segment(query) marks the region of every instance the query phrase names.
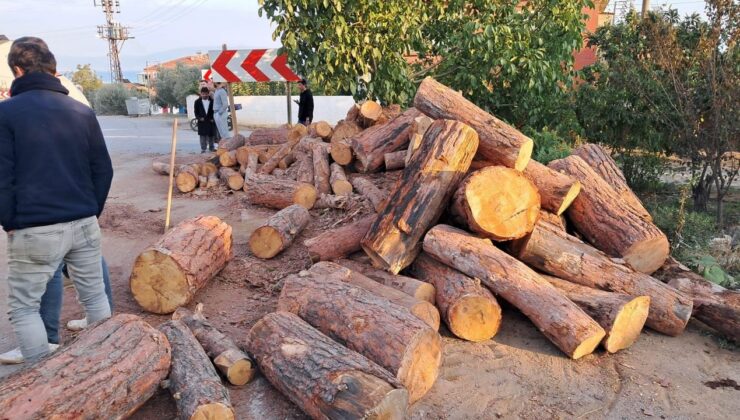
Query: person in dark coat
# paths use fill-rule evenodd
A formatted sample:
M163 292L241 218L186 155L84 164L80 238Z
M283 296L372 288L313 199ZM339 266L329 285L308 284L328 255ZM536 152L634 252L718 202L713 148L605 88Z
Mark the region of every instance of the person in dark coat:
M211 152L215 151L214 144L216 129L214 117L213 102L210 97L210 91L206 86L200 89L200 98L197 99L194 104L194 110L197 120L198 132L200 139L201 153L205 153L207 147Z
M299 90L301 91L300 96L300 100L295 102L299 105L298 122L306 126L310 125L313 120L314 102L312 92L308 87L306 79L302 79L298 84Z

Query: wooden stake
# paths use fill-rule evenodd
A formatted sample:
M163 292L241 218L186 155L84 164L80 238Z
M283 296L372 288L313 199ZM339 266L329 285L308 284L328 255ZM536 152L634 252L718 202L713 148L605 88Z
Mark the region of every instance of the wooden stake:
M167 201L166 208L165 232L169 229L170 223L170 218L172 199L173 192L174 174L174 169L176 152L177 132L178 120L179 119L175 118L173 124L172 138L171 147L171 153L169 175L169 184Z
M239 134L235 106L231 82L227 82L227 88L230 108L230 112L232 120L232 124L234 133L233 132L233 137L237 137ZM227 45L223 43L222 50L227 50Z

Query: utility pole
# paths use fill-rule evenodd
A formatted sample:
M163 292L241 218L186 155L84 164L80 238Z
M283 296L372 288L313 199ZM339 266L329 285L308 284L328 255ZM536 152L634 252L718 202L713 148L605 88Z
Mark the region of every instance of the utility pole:
M649 0L642 0L642 3L641 18L644 18L643 19L647 17L647 14L649 10L650 2Z
M121 83L123 80L119 54L124 42L128 39L134 38L129 36L129 27L122 26L119 22L114 21L113 17L114 13L120 13L120 0L94 0L94 6L101 6L106 17L106 25L98 25L98 37L107 40L109 45L109 55L111 78L111 82Z

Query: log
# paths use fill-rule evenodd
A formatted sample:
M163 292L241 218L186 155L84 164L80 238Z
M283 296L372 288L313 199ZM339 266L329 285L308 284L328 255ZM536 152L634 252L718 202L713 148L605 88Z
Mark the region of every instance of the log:
M158 327L166 336L172 348L172 366L169 377L169 390L172 395L176 405L179 419L235 419L235 414L231 404L228 391L223 385L208 356L188 327L182 321L172 320L162 324Z
M532 230L539 216L540 206L540 196L537 189L531 181L520 172L503 166L491 166L471 173L461 182L450 203L450 214L457 224L485 237L500 241L505 241L523 237Z
M332 127L328 122L324 121L318 121L315 125L313 132L319 137L326 141L329 141L332 135Z
M668 258L667 263L652 275L692 299L694 303L693 312L694 317L726 337L740 344L740 291L730 290L707 280L672 258Z
M356 167L359 171L364 173L377 171L383 167L385 154L403 149L407 146L411 133L413 132L415 119L421 114L416 109L411 108L396 118L384 124L378 124L368 129L353 137L351 141L352 150L357 159Z
M435 121L425 115L421 115L415 118L414 130L410 138L409 145L407 150L407 154L405 160L405 164L408 164L414 154L421 144L422 138L428 127Z
M359 109L358 122L363 126L367 128L374 125L377 120L381 117L383 109L382 109L381 105L376 102L371 100L368 100L360 105Z
M312 262L333 260L345 257L362 249L360 244L361 240L366 234L376 217L376 215L372 214L335 229L328 230L310 239L304 241L304 245L308 250Z
M533 148L533 141L516 129L481 109L466 99L459 93L447 87L428 76L421 84L414 99L414 106L421 112L434 119L454 119L469 125L478 133L480 140L478 151L479 160L485 160L521 171L525 169L530 159Z
M396 274L411 263L420 249L420 241L426 232L439 218L453 192L466 173L478 146L478 136L472 128L460 122L448 120L437 120L426 132L422 145L402 174L394 189L378 213L378 217L361 243L364 250L373 261L374 265Z
M568 208L578 195L581 189L581 185L579 181L569 176L556 171L534 160L530 160L524 171L524 175L536 186L539 191L541 198L541 207L552 213L559 216Z
M302 138L308 134L308 128L301 124L297 124L292 126L288 132L288 142L294 144L298 142Z
M135 315L119 314L82 332L74 342L61 348L48 358L3 378L0 383L0 416L4 419L61 419L84 418L127 418L155 394L161 381L166 378L170 369L171 360L169 343L161 333ZM98 383L105 386L90 386Z
M511 247L512 254L518 259L537 269L560 278L589 287L636 296L647 296L651 297L650 308L646 325L655 330L671 336L679 335L685 328L692 311L692 301L680 293L649 276L631 269L592 247L541 220L536 226L532 233L526 237L514 242Z
M379 211L387 197L388 196L379 189L368 179L360 177L353 177L350 182L354 188L359 194L368 198L376 211Z
M638 338L646 321L650 307L650 297L646 296L633 297L628 295L604 291L580 285L555 277L542 274L544 278L564 294L567 298L575 303L604 328L606 334L601 344L610 354L631 346Z
M293 152L292 151L282 158L278 164L278 168L281 169L286 170L296 161L295 156Z
M333 195L321 194L314 204L313 209L322 209L329 208L346 210L353 209L357 209L362 207L366 204L362 197L355 194L347 195Z
M255 153L249 153L247 157L247 162L245 166L244 176L250 176L256 174L259 166L258 159L259 161L259 155Z
M394 152L384 154L384 164L386 170L394 170L401 169L405 168L406 162L407 150L402 150Z
M308 209L312 208L317 198L318 194L316 188L312 185L287 179L282 179L270 176L261 175L250 176L245 178L244 190L250 203L276 209L282 209L294 204L298 204Z
M240 147L245 145L246 138L240 134L235 135L237 136L227 138L223 138L219 141L218 145L217 154L220 155L225 152L233 151Z
M206 179L207 179L206 188L213 188L217 187L219 183L219 179L216 173L211 173L213 174L208 175ZM241 176L237 173L237 175Z
M230 168L226 167L219 168L219 175L222 181L232 190L242 190L244 183L244 178L236 171Z
M296 157L298 164L297 177L297 181L309 184L313 184L313 175L314 171L313 166L313 161L310 153L297 153Z
M310 214L306 208L298 204L294 204L283 209L273 215L262 225L255 230L250 237L249 242L250 249L255 256L264 259L269 259L273 257L290 246L295 238L308 224L310 220Z
M291 140L281 146L263 165L257 172L261 174L267 175L271 174L274 169L277 168L281 160L287 156L291 151L295 144Z
M406 418L408 402L408 393L395 377L379 366L358 353L344 347L315 329L296 315L286 312L275 312L266 315L251 328L247 339L249 350L255 357L263 374L271 384L313 419L381 419L398 420Z
M170 169L170 164L165 162L152 161L152 170L156 173L160 175L169 175Z
M417 317L410 314L408 310L366 290L337 279L304 272L304 277L294 275L286 278L278 302L278 310L291 312L301 317L312 326L344 346L361 354L385 368L399 380L408 390L411 404L421 398L432 386L436 380L441 362L442 348L440 335Z
M208 161L206 161L200 165L200 174L205 176L209 176L213 174L217 174L219 169L217 165Z
M248 158L249 154L257 154L259 163L263 163L267 161L283 144L279 144L277 145L267 145L245 146L241 147L236 150L236 154L237 162L241 165L248 165Z
M566 223L564 216L558 216L542 209L539 213L539 217L538 222L541 221L545 222L563 232L567 232L567 228Z
M336 263L323 261L315 264L307 271L312 275L336 279L361 288L366 290L391 302L406 309L410 313L420 319L431 328L438 332L440 322L440 316L438 311L431 302L419 299L405 293L393 287L387 286L364 275L360 272ZM305 276L306 274L299 273L299 276Z
M352 184L348 181L343 169L340 165L336 163L332 163L330 166L330 172L331 172L329 180L330 182L332 191L337 195L348 195L352 193L353 189Z
M331 194L332 190L330 180L330 169L328 157L328 151L324 144L315 143L311 145L312 155L312 160L314 167L314 185L319 193L324 194Z
M443 320L453 334L462 339L475 342L488 340L495 336L500 327L502 317L501 308L493 295L485 288L480 285L480 281L469 277L456 270L437 261L423 251L409 268L409 273L419 279L430 283L435 289L435 299Z
M345 119L347 121L355 121L359 118L360 112L360 106L359 104L355 104L350 107L350 108L347 113Z
M225 152L219 155L219 164L223 167L229 167L236 166L238 163L236 156L236 150L232 150L234 151Z
M580 308L564 296L544 279L527 266L495 247L490 240L475 237L461 230L445 225L438 225L431 229L424 239L423 250L439 261L456 269L471 277L480 279L492 292L506 300L528 317L547 338L569 357L576 359L593 352L606 334L604 330Z
M199 181L198 186L202 189L207 189L208 187L208 177L206 176L202 176L202 175L198 177Z
M246 143L251 146L260 145L272 145L284 143L288 141L288 135L289 129L285 127L281 127L277 128L264 128L253 130Z
M419 300L426 301L435 305L435 287L429 283L406 276L402 275L395 275L352 260L343 259L338 261L339 264L356 272L360 273L377 282L402 292Z
M652 222L652 216L645 208L640 200L628 185L626 179L614 160L611 157L600 145L587 143L573 150L572 154L578 156L582 159L613 188L626 204L628 204L639 216L648 221Z
M273 175L276 177L282 177L286 175L286 170L277 168L273 171L272 175Z
M352 152L351 143L351 138L360 133L363 129L353 120L343 120L338 122L331 137L331 155L333 160L340 165L347 165L351 163L354 157Z
M666 235L653 224L640 217L587 163L577 156L569 157L551 162L549 166L553 169L563 172L579 180L582 185L581 191L568 210L568 216L574 227L592 244L597 248L612 256L623 258L633 269L650 275L664 264L669 254L670 248Z
M193 191L199 184L199 165L181 165L177 170L175 182L179 192L186 193Z
M200 216L182 222L170 230L153 245L142 252L135 261L130 278L130 288L134 298L142 308L152 313L163 314L171 313L178 307L187 305L198 291L210 281L226 264L232 257L232 228L215 216Z
M255 365L248 355L241 350L233 340L214 327L205 317L202 313L203 304L198 304L194 312L182 307L178 308L173 314L172 319L182 321L191 331L215 366L227 379L232 385L239 386L246 384L251 380L255 372Z

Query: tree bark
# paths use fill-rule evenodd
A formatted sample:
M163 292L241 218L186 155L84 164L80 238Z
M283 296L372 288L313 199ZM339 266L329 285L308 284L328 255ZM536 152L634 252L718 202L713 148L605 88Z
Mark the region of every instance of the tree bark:
M441 339L438 333L417 317L410 314L408 310L366 290L333 278L305 272L303 277L293 275L286 278L278 303L278 310L294 313L322 332L341 344L363 355L386 369L398 379L408 390L411 404L421 398L432 386L436 380L442 356Z
M207 183L206 188L214 188L218 186L219 184L219 179L216 173L213 173L207 176Z
M351 143L352 150L358 161L355 165L359 171L364 173L377 171L383 167L385 153L389 153L402 149L408 144L410 136L413 131L415 119L421 114L416 109L412 108L387 123L374 126L353 137Z
M202 175L209 176L213 174L217 174L219 169L218 166L213 163L209 162L211 161L207 161L201 164L200 165L200 174Z
M410 138L409 144L406 155L405 160L405 166L409 163L413 155L420 146L424 135L429 126L435 121L425 115L421 115L415 118L414 129Z
M485 237L500 241L505 241L523 237L532 230L539 216L540 206L540 196L535 186L521 172L502 166L491 166L469 174L460 184L453 196L450 206L450 213L456 223Z
M232 257L232 228L215 216L200 216L182 222L170 230L153 245L140 254L135 262L130 279L130 286L133 296L142 308L152 313L163 314L171 313L178 307L183 306L190 302L196 293L220 271Z
M232 385L239 386L246 384L253 378L256 369L254 362L239 348L235 342L212 325L202 313L202 304L198 304L194 313L183 307L178 308L173 314L173 320L182 321L191 331L215 366L227 379Z
M652 222L652 217L644 207L640 199L634 193L628 185L624 175L610 155L600 146L596 144L585 144L573 150L572 154L578 156L586 162L608 184L613 188L626 204L627 204L641 217L647 221Z
M351 138L358 134L362 131L361 127L353 120L341 120L336 126L331 138L331 155L333 160L340 165L347 165L351 163L354 158L351 147Z
M225 152L219 155L219 164L223 167L232 167L237 165L238 163L236 155L237 151L235 150Z
M385 170L396 170L405 168L406 162L406 157L408 153L408 150L401 150L396 152L386 153L384 157Z
M351 179L351 183L356 191L361 195L368 198L377 212L382 208L386 197L386 194L376 187L369 179L356 176Z
M680 263L673 258L669 258L665 265L654 273L655 277L665 283L691 298L694 302L693 315L702 322L728 338L740 344L740 292L724 288L705 279Z
M165 162L152 161L152 170L156 173L160 175L169 175L170 169L170 164Z
M247 161L245 167L244 176L251 176L256 174L259 166L258 161L258 154L254 153L249 153L247 157Z
M175 180L175 183L179 191L183 193L187 193L195 190L199 183L199 177L200 167L196 163L191 165L182 165L178 168Z
M390 373L365 357L342 346L320 332L294 314L287 312L275 312L266 315L252 327L248 335L249 351L254 354L262 372L270 383L313 419L380 419L399 420L405 418L408 404L408 393Z
M360 242L366 234L376 217L376 215L372 214L335 229L328 230L310 239L304 241L304 245L308 250L312 262L333 260L345 257L362 249Z
M245 145L246 138L240 134L233 137L221 139L218 144L219 146L216 153L220 156L221 154L235 150L240 147Z
M351 194L353 190L352 184L348 181L343 169L340 165L336 163L332 163L330 166L330 182L332 191L337 195L343 195L345 196Z
M459 93L443 85L429 76L421 83L414 100L414 105L417 109L433 119L454 119L469 125L478 133L480 140L478 155L480 159L523 171L529 162L533 147L532 140L513 127L487 113L466 99Z
M647 296L651 298L649 315L646 324L652 329L671 336L679 335L684 329L691 315L692 305L691 300L649 276L632 270L607 256L601 252L541 220L530 235L512 244L512 254L520 260L540 270L560 278L589 287L636 296Z
M174 320L166 322L158 327L166 336L172 348L172 366L169 377L169 390L175 401L178 413L178 418L184 420L207 419L235 419L235 414L231 404L228 391L223 385L209 358L195 337L185 324L180 321Z
M375 122L375 124L383 124L388 122L392 120L402 114L402 110L399 104L392 104L382 108L381 114L379 118Z
M396 274L411 263L420 249L420 241L425 233L440 217L451 195L467 171L478 144L478 137L474 130L462 123L448 120L440 120L431 125L425 135L422 145L404 171L394 190L379 212L378 217L362 242L363 249L372 259L374 264Z
M331 194L330 169L327 148L324 143L318 144L311 144L312 158L314 166L314 185L319 193L324 194Z
M296 204L301 205L307 209L312 208L317 198L318 193L314 185L263 175L245 177L244 190L250 203L264 206L269 208L280 209Z
M313 162L311 154L302 152L296 152L296 158L298 167L297 172L297 181L313 185Z
M648 274L652 273L662 266L670 253L668 238L653 224L643 219L584 161L579 156L573 156L551 162L550 167L578 179L582 185L582 190L568 210L569 218L577 230L594 246L612 256L622 258L635 270Z
M541 198L541 207L546 210L559 216L568 208L578 195L581 189L581 185L579 181L569 176L556 171L534 160L530 160L524 171L524 175L536 186L539 191Z
M161 381L167 377L171 364L170 345L163 335L136 315L122 314L113 317L82 332L74 342L61 348L50 357L6 377L0 383L0 416L4 419L67 419L84 417L127 418L146 402L157 390ZM104 384L104 386L91 386L91 384Z
M544 279L528 267L497 248L487 239L477 238L461 230L445 225L438 225L429 231L424 240L424 250L437 260L454 268L471 277L478 278L492 291L516 307L536 325L548 339L571 358L577 359L594 351L605 335L605 331L579 307L566 298Z
M242 176L236 171L230 168L224 167L219 169L219 176L230 189L235 190L241 190L244 184L244 180Z
M281 160L285 158L291 151L296 143L290 141L283 144L263 165L259 170L258 173L262 174L267 175L271 174L274 169L277 168Z
M584 286L547 275L541 275L567 297L581 308L602 326L607 333L601 344L608 352L613 353L631 346L638 338L646 321L650 307L650 296L633 297L628 295L604 291Z
M559 216L544 210L540 210L538 222L541 221L548 224L562 232L567 232L567 228L566 223L564 216Z
M281 210L269 218L266 223L255 230L252 234L249 240L250 249L255 256L264 259L269 259L273 257L290 246L295 238L308 224L310 220L310 214L307 209L298 204L294 204Z
M384 285L395 289L415 298L416 299L426 301L435 305L435 287L429 283L406 276L402 275L395 275L372 267L357 261L343 259L338 261L340 265L362 274Z
M288 135L289 129L285 127L281 127L279 128L263 128L252 131L247 142L246 142L249 146L262 145L272 145L284 143L288 141Z
M333 195L321 194L312 208L317 209L329 208L347 210L362 207L365 201L360 196L352 194L353 195Z
M480 281L469 277L435 260L423 251L414 261L409 270L410 274L433 285L436 293L435 299L443 320L453 334L462 339L475 342L488 340L495 336L500 327L502 317L500 307L491 292L480 285Z

